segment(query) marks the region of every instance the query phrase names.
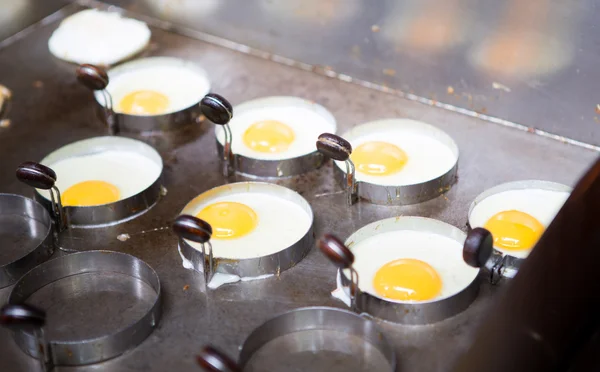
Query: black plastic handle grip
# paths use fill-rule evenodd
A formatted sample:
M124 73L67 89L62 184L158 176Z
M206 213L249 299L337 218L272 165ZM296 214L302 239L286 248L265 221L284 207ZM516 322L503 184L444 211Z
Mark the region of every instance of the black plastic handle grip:
M88 64L83 64L78 67L76 71L77 79L81 84L85 86L89 89L94 91L99 90L103 90L108 86L109 80L107 72L102 68L94 65Z
M341 240L335 236L331 234L325 234L318 240L317 245L322 252L337 266L341 268L347 268L351 267L354 262L354 257L353 253L349 250Z
M492 255L493 249L493 238L491 233L484 228L478 227L469 232L463 246L463 258L466 263L471 266L477 268L483 267Z
M211 121L216 124L223 125L227 124L232 119L233 115L233 110L232 106L229 101L220 95L213 93L209 93L201 100L200 105L201 110L204 115Z
M56 173L50 168L39 163L28 161L19 165L16 172L17 179L30 186L35 188L47 190L53 187L57 178Z
M179 215L174 222L172 226L173 231L181 238L203 244L209 241L212 235L212 227L206 222L196 217L189 215Z
M210 346L205 346L200 353L196 358L197 362L205 371L212 372L241 372L241 368L237 364L237 363L218 350Z
M0 310L0 325L12 330L29 332L37 330L45 326L46 316L45 312L32 306L23 304L19 305L13 304L4 305Z
M348 159L352 152L352 147L350 143L341 137L334 134L328 133L322 133L318 138L316 145L318 151L324 155L332 159L340 161L344 161Z

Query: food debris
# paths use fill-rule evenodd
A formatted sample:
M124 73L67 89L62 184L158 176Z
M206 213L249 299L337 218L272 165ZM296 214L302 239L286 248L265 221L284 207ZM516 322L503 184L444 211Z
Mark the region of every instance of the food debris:
M41 80L37 80L33 82L33 86L34 88L38 88L38 89L43 87L44 85L44 84Z
M10 127L11 123L10 119L2 119L4 120L0 120L0 128L6 128Z
M166 196L168 192L168 190L163 186L161 186L161 188L160 192L161 196Z
M132 237L129 234L125 233L123 234L121 234L117 236L117 238L118 240L123 242L128 240Z
M187 285L187 284L183 286L183 291L187 291L190 287L190 285Z
M497 82L493 82L492 85L493 88L495 89L504 90L506 92L511 92L511 89L507 86Z
M448 86L447 89L447 93L450 95L454 94L454 88L452 86Z
M383 74L389 76L395 76L396 74L396 70L392 69L383 69Z
M597 104L595 110L596 113L599 114L600 114L600 104Z
M376 33L380 31L380 29L381 31L380 26L376 25L372 25L371 27L371 31L374 33Z

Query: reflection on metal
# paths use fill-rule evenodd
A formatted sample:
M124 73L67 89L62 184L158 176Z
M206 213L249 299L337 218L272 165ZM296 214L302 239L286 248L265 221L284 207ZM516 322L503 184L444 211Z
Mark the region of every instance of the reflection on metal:
M600 115L595 112L596 102L594 81L598 56L595 46L599 41L593 27L597 16L594 6L582 2L575 6L556 0L512 1L436 0L409 0L366 2L357 0L339 1L330 0L316 1L289 0L284 2L260 0L222 2L217 4L214 0L182 1L136 0L108 0L107 2L136 12L132 15L158 27L169 28L184 34L267 59L397 94L419 101L513 127L575 144L592 145L594 150L600 150ZM80 0L84 5L103 5L92 0ZM494 88L494 83L509 87L511 92Z

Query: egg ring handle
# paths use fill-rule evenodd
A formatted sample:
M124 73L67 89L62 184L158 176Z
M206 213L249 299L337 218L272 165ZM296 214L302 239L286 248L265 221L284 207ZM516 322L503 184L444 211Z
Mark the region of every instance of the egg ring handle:
M103 109L106 123L110 134L113 135L118 133L118 129L116 117L113 107L113 100L111 94L106 89L109 83L109 78L107 72L102 68L98 66L90 64L81 64L76 70L77 80L87 88L93 91L100 91L103 96L105 104Z
M235 160L232 151L232 134L229 123L233 116L233 108L229 101L219 94L213 93L208 93L200 102L200 108L203 115L215 124L223 126L225 138L223 148L223 175L227 177L231 176L235 171Z
M49 348L44 336L43 328L46 322L46 313L42 310L32 306L24 304L7 304L0 309L0 324L6 328L15 331L19 331L30 332L34 334L36 343L44 358L39 358L40 370L44 372L50 371L54 365L50 359Z
M201 244L201 251L203 259L203 272L205 281L205 285L208 285L214 275L214 263L213 250L210 241L213 232L210 224L203 220L190 215L179 215L172 224L172 229L180 239L187 239Z
M346 179L347 201L348 205L353 205L358 199L358 189L355 172L355 166L350 157L352 150L352 146L348 141L341 137L331 133L323 133L318 138L316 145L317 150L322 154L327 157L337 161L344 161L346 166Z
M4 121L6 118L8 114L10 108L10 104L12 99L12 93L8 88L3 85L0 84L0 122Z
M205 371L210 372L241 372L241 369L237 363L215 348L207 344L196 357L197 362Z
M487 230L480 227L470 230L463 245L463 260L470 266L477 268L485 267L493 252L493 238L491 233Z
M28 161L22 163L17 167L16 174L17 179L31 187L38 189L48 190L50 194L53 216L56 227L55 232L55 236L67 228L66 216L62 204L60 191L55 185L57 177L56 173L51 168L36 162Z
M349 269L350 273L350 288L351 308L356 310L356 300L358 293L359 275L353 267L355 257L348 247L338 238L331 234L325 234L318 240L317 245L319 248L332 263L337 266L339 270Z

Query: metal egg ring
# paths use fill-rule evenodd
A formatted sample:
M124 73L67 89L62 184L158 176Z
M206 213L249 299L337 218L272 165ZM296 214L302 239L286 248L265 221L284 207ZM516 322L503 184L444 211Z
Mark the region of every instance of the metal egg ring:
M488 189L478 195L470 205L468 213L468 224L470 229L478 226L473 226L471 218L472 212L479 203L490 196L504 192L516 190L541 190L571 193L572 187L559 183L541 180L520 180L501 184ZM490 280L494 284L502 278L511 278L515 276L526 257L517 257L504 252L504 253L494 248L494 253L488 267L491 273Z
M184 262L184 267L203 273L207 285L215 274L222 274L244 278L258 278L266 276L277 275L294 266L306 256L314 244L314 237L313 228L314 216L310 204L300 195L294 191L279 185L259 182L239 182L216 187L201 194L188 203L181 211L181 215L194 215L200 205L219 196L249 193L261 193L280 198L297 205L308 215L310 223L309 227L297 241L289 246L283 247L279 251L263 256L251 258L236 258L220 257L217 252L213 258L208 252L205 256L202 251L192 246L192 242L179 235L179 250ZM206 238L202 237L200 241L204 242Z
M143 142L129 138L112 136L95 137L74 142L57 149L42 159L40 163L50 167L55 163L65 159L115 150L132 152L145 157L159 166L160 171L153 182L136 194L112 203L95 206L66 206L62 208L65 216L66 227L83 228L92 228L109 226L127 221L141 215L156 204L161 197L163 165L162 158L154 148ZM52 201L45 197L36 189L34 198L52 213L53 209Z
M149 57L128 62L108 70L109 83L105 90L98 90L93 93L98 104L97 111L100 118L109 121L113 119L114 123L107 123L108 127L115 126L114 132L128 132L139 133L175 130L196 122L202 116L198 102L211 90L207 72L201 67L190 61L172 57ZM205 85L199 88L197 102L188 107L182 108L177 111L154 115L137 115L121 113L113 107L107 119L105 93L111 94L111 81L116 81L121 76L155 66L160 67L174 67L189 70L191 74L197 75L200 79L205 80Z
M260 159L238 154L234 152L232 161L233 167L237 173L246 176L263 177L267 178L274 177L287 177L302 174L317 169L322 166L325 160L324 156L314 149L309 152L296 157L273 160ZM323 128L323 132L330 132L335 133L337 125L334 116L324 107L314 102L301 98L289 96L271 96L248 101L234 107L234 120L229 125L233 133L235 130L235 119L247 112L267 107L293 107L304 108L317 114L330 124L328 128ZM223 132L224 130L222 126L216 126L215 131L216 140L219 156L222 157L224 148L223 139ZM232 146L236 146L235 140ZM311 146L313 141L311 138Z
M369 314L380 319L392 322L406 324L427 324L437 322L453 316L467 309L477 296L480 284L478 279L481 269L477 269L478 271L468 285L456 292L443 298L420 302L405 302L388 300L363 291L359 287L354 296L350 296L351 279L345 274L343 270L339 270L337 275L345 295L350 297L357 312ZM463 245L467 235L456 227L435 219L420 217L393 217L374 222L363 227L355 232L344 242L351 251L353 246L369 238L383 233L404 230L425 232L442 236L455 241Z
M0 193L0 231L2 255L0 255L0 288L12 285L31 269L48 259L54 251L53 221L48 211L39 203L34 200L18 195Z
M442 173L431 179L412 184L398 185L385 185L359 180L351 167L345 167L344 162L336 161L334 167L334 176L340 185L348 189L350 204L361 198L368 202L381 205L406 205L420 203L434 198L448 191L457 180L457 174L459 154L458 146L448 134L432 125L409 119L388 119L375 121L359 125L344 133L341 137L350 142L356 139L391 128L396 131L400 129L413 131L436 140L449 149L453 154L455 158L452 166Z

